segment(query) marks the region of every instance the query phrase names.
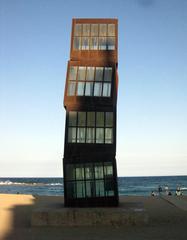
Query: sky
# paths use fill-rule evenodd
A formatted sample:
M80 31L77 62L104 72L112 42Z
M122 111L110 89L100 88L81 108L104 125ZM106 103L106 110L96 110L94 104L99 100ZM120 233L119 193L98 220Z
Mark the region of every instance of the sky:
M0 177L62 177L62 163L64 143L65 111L63 107L63 101L66 73L70 50L70 38L72 18L119 18L119 55L118 64L119 81L117 127L117 163L119 176L187 175L187 22L187 0L97 0L93 1L83 0L76 1L70 0L0 0Z

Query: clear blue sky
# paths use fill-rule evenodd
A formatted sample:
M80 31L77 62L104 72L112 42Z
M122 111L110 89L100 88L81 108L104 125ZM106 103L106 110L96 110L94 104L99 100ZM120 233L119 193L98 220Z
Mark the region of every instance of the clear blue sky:
M64 137L65 112L63 108L63 100L67 63L69 58L71 23L72 18L119 18L119 81L117 154L118 172L119 176L154 175L174 175L187 174L187 0L103 0L87 1L81 0L77 1L69 0L0 0L0 177L7 176L62 176L62 164Z

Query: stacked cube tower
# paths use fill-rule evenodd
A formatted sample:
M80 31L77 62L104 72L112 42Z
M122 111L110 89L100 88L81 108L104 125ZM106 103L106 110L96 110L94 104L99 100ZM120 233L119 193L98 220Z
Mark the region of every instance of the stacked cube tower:
M116 163L116 123L117 101L118 79L117 69L118 61L118 19L73 19L72 24L70 59L68 65L64 98L64 105L66 112L65 143L64 148L63 168L64 174L64 190L65 206L69 207L110 206L118 206L118 200L117 172Z

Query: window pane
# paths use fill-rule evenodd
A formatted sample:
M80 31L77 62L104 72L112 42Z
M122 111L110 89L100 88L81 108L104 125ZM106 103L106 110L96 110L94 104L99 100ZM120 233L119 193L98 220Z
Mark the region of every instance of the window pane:
M111 83L104 83L103 86L103 95L102 96L106 97L110 97L111 95Z
M96 196L104 196L105 195L104 188L104 180L97 180L96 183Z
M104 163L104 171L105 177L112 177L113 175L113 167L111 163Z
M97 50L98 48L98 37L91 37L90 40L90 49L93 50Z
M105 190L106 196L113 196L114 194L114 183L112 179L110 178L106 179L105 180Z
M100 179L104 178L103 173L103 165L97 165L99 166L95 166L94 170L95 168L95 177L96 179Z
M74 96L75 95L76 83L77 82L71 81L68 83L68 90L67 95L70 96Z
M96 126L99 127L104 127L104 112L97 112L96 119Z
M86 124L86 112L78 112L78 126L85 126Z
M86 141L86 143L94 143L95 141L95 128L87 128Z
M103 67L96 67L95 81L102 81L103 79Z
M67 165L66 166L66 176L67 180L75 180L76 179L75 175L76 177L75 172L75 168L73 164L69 164Z
M81 167L76 167L76 180L84 180L84 167L81 165L82 166L78 165Z
M86 72L86 67L82 67L80 66L78 70L78 80L83 80L84 82L85 78Z
M87 126L91 127L95 127L95 112L87 112Z
M75 24L74 29L74 36L81 36L81 32L82 24Z
M104 81L111 81L112 79L112 68L110 67L105 67L104 74Z
M82 37L82 50L89 50L89 37Z
M110 50L115 50L115 37L108 37L107 40L107 49Z
M91 36L98 36L98 24L91 24Z
M67 125L72 126L76 126L77 112L75 111L70 111L69 114L69 124Z
M74 182L67 182L67 197L70 198L76 198L76 183Z
M94 178L93 173L93 168L91 164L87 164L85 167L85 179L93 179Z
M106 37L99 37L99 50L106 50L107 48L107 42L105 41L107 41Z
M105 128L105 143L110 144L113 142L113 132L112 134L113 130L112 128Z
M69 74L68 79L71 80L76 80L77 71L77 67L75 66L70 66L69 70Z
M106 36L107 34L107 24L100 24L99 27L99 36Z
M90 34L90 24L85 24L81 25L83 26L83 36L89 36Z
M85 196L85 190L84 181L78 181L76 182L77 188L77 198L84 198Z
M93 96L93 83L86 83L85 92L85 96Z
M95 68L93 67L87 67L87 69L86 80L93 81L94 81L94 72Z
M77 143L85 143L85 128L77 128Z
M108 24L108 36L115 36L115 24Z
M80 50L81 48L81 37L74 37L73 44L73 48L76 50Z
M94 86L94 96L101 96L102 88L102 83L95 83Z
M105 121L105 126L108 127L113 127L113 112L106 112L105 115L106 120Z
M94 181L86 181L86 197L94 197L95 196L95 192Z
M84 87L85 83L83 82L84 83L79 82L78 84L77 91L77 96L83 96L84 94Z
M102 128L96 128L96 143L104 143L104 129Z
M76 128L75 127L72 127L68 128L68 142L71 143L75 143L76 141Z

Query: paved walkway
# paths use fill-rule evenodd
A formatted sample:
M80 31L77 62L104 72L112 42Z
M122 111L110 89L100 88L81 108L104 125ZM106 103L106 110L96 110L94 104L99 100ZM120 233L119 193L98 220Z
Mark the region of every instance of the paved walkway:
M170 203L178 208L183 210L186 211L187 211L187 200L185 198L178 196L162 196L162 200L163 199Z

